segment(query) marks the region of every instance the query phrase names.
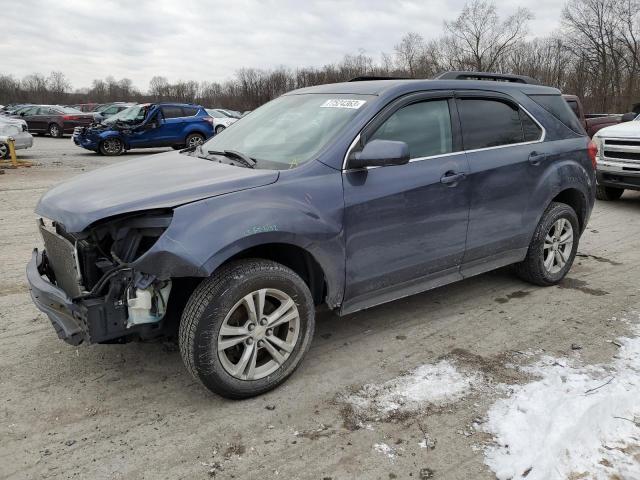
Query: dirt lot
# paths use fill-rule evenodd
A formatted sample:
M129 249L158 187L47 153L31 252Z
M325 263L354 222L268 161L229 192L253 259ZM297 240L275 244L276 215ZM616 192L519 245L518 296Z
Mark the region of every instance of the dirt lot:
M7 170L0 181L0 478L247 478L323 479L380 478L492 479L496 476L484 465L482 447L492 440L479 426L488 408L505 391L496 385L518 383L527 379L508 365L533 361L527 352L544 352L557 357L578 357L586 363L609 362L617 349L612 340L628 333L629 326L618 319L639 308L640 262L640 195L628 192L618 203L598 203L579 249L580 255L568 279L558 287L541 289L519 281L505 269L343 318L322 312L311 351L300 369L284 386L259 398L236 403L210 394L189 376L174 345L162 343L71 347L58 340L47 318L31 305L23 270L33 246L39 245L33 210L40 195L53 184L114 161L72 146L70 139L35 138L36 147L19 155L38 164L31 169ZM383 382L419 366L446 358L463 371L474 371L483 377L484 387L470 391L463 399L421 412L362 423L340 399L365 384ZM116 161L134 161L145 152L125 155ZM419 446L426 434L436 445Z

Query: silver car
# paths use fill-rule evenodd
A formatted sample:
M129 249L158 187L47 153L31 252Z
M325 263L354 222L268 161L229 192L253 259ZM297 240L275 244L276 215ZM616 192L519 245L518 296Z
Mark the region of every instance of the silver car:
M26 122L24 120L2 117L0 117L0 139L4 137L12 137L15 142L15 149L17 150L31 148L33 145L33 137L28 131ZM0 159L5 159L9 157L10 153L8 145L5 141L0 140Z

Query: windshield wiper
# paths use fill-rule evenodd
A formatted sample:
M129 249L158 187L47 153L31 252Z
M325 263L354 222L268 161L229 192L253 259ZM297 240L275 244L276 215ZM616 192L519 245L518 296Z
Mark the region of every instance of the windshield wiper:
M240 160L246 167L250 168L254 168L257 162L252 158L241 152L234 150L225 150L221 152L219 151L207 151L206 154L225 156L229 158Z

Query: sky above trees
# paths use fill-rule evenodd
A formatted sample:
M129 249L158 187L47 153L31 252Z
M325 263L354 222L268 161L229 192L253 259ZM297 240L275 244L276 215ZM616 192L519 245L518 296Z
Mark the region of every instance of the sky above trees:
M90 86L92 79L110 77L131 79L137 88L146 89L152 77L159 75L171 80L222 81L233 76L238 69L245 67L260 68L322 66L340 61L344 55L360 51L374 58L391 51L407 32L417 32L427 41L442 35L445 21L454 21L465 4L465 0L329 0L321 2L298 0L235 0L222 3L203 0L135 0L102 0L98 2L79 0L56 2L45 0L0 0L3 10L3 37L0 43L0 56L3 60L2 72L20 78L35 72L63 71L74 88ZM547 36L560 26L562 3L557 0L503 0L496 3L499 16L506 17L526 6L534 16L528 23L529 36Z

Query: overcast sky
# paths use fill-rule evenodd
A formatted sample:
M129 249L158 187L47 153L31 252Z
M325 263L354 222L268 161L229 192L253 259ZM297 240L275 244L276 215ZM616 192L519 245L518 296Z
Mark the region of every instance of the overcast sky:
M0 36L0 73L21 77L32 72L48 73L53 70L63 70L75 88L89 86L92 79L109 76L130 78L138 88L146 90L151 76L160 75L172 80L226 80L240 67L272 68L279 66L318 66L340 60L346 53L357 53L359 49L377 59L382 51L390 52L405 32L416 31L428 39L441 35L444 20L454 20L464 4L465 0L326 0L322 1L270 0L65 0L0 0L2 11L2 32ZM557 0L537 0L530 33L543 37L558 28L562 3ZM497 5L501 15L512 13L518 6L533 7L530 0L498 0Z

